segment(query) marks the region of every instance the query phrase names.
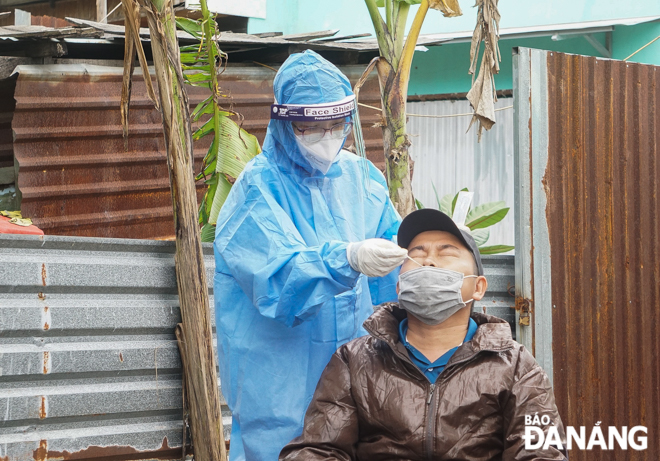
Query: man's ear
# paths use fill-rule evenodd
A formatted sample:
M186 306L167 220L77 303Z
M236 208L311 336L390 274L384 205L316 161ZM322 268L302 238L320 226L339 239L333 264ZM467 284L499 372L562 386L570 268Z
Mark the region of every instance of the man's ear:
M487 280L485 276L479 276L476 280L475 287L475 291L472 296L473 299L477 301L481 300L484 296L487 289L488 284Z

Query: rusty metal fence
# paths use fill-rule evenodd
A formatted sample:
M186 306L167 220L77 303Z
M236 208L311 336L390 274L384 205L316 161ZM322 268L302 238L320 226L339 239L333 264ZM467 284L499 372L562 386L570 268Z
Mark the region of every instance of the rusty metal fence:
M162 239L174 237L170 192L161 116L147 97L144 80L140 72L135 72L129 116L129 137L125 151L119 107L123 68L82 64L18 65L14 94L7 94L13 87L0 92L0 170L8 162L13 165L13 155L18 166L16 186L22 197L20 209L48 234L97 237ZM275 69L254 65L229 66L222 74L220 85L227 96L227 106L244 116L243 127L263 142L269 120L270 106L274 100L272 85ZM361 117L368 157L378 166L384 168L381 129L374 126L380 116L378 111L364 109ZM360 102L379 107L380 91L375 72L363 87ZM194 144L195 167L197 172L212 140L207 136ZM192 108L208 96L208 89L186 86ZM364 70L359 66L346 66L341 68L354 83ZM13 108L15 98L15 112L3 123L2 112L4 106ZM204 183L199 181L197 191L200 200L205 189Z
M173 331L180 318L173 259L174 242L49 236L41 237L0 235L0 394L0 460L19 461L55 459L181 459L182 437L181 363ZM477 309L513 321L513 299L509 293L513 283L513 256L491 256L484 259L490 290ZM214 264L211 244L204 244L205 261L209 283L213 280ZM231 420L229 410L223 405L224 436L229 439Z
M518 228L516 246L516 299L519 339L531 349L554 381L555 396L565 426L647 427L649 444L647 450L621 449L617 445L607 450L571 451L570 460L660 460L660 67L522 48L514 56L514 82L516 142L516 205Z

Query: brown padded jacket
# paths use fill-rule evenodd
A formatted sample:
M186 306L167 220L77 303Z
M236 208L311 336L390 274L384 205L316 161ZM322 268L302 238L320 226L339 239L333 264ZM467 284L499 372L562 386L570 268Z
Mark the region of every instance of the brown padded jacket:
M524 447L525 415L547 415L556 426L565 448L565 435L547 375L524 347L512 339L509 324L498 318L482 314L471 314L479 328L472 339L458 348L434 384L409 359L406 347L399 341L398 324L407 314L393 302L379 308L363 325L371 335L356 339L338 349L325 369L305 416L303 433L284 448L280 455L280 461L347 460L373 461L380 460L493 460L514 461L567 459L564 452L552 447L527 452Z

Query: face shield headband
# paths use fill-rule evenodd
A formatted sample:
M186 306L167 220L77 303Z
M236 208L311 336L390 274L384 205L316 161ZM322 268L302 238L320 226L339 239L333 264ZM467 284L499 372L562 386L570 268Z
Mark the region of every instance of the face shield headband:
M355 110L355 95L351 95L341 100L330 103L304 105L298 104L278 104L276 103L271 105L271 119L282 120L292 122L308 122L336 120L351 116Z
M329 103L313 104L278 104L277 101L271 105L270 119L280 120L290 122L318 122L351 118L353 122L352 126L354 142L357 154L361 159L361 166L364 185L367 192L369 188L369 169L367 164L365 147L355 95L350 95L341 100Z

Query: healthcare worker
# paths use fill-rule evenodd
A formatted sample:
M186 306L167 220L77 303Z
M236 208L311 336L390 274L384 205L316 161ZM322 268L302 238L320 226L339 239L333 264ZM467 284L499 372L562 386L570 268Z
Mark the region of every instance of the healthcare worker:
M288 57L274 79L274 102L262 153L248 163L232 189L218 217L215 244L216 269L214 288L221 386L232 414L230 460L276 460L281 449L302 431L304 415L325 365L339 346L366 333L361 324L373 313L373 306L396 298L397 269L408 253L393 243L401 219L390 202L384 175L367 160L341 148L352 128L358 151L364 153L355 98L347 78L332 64L310 50Z

